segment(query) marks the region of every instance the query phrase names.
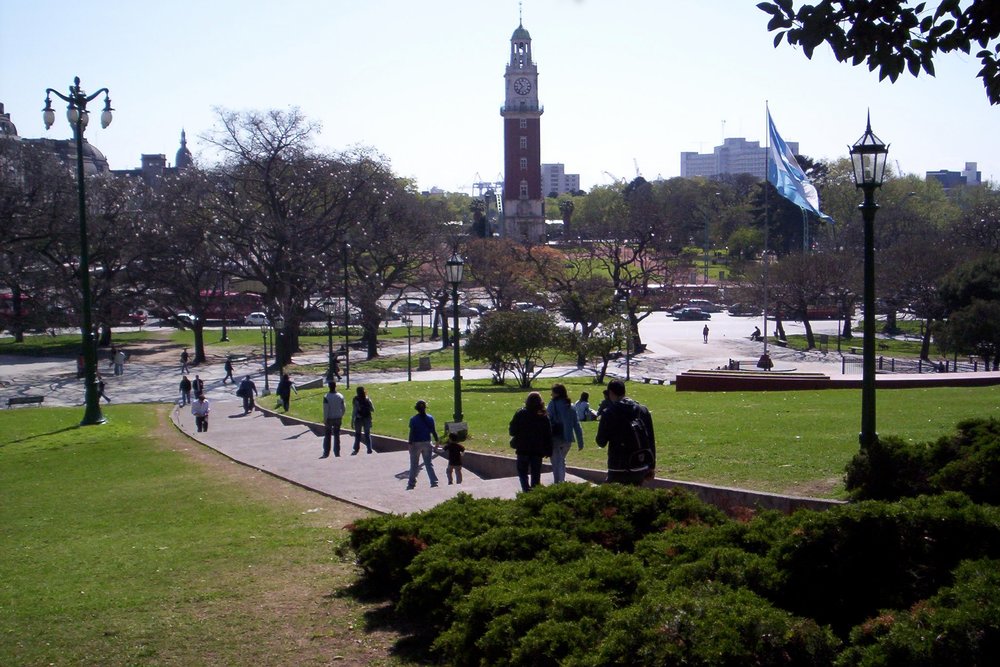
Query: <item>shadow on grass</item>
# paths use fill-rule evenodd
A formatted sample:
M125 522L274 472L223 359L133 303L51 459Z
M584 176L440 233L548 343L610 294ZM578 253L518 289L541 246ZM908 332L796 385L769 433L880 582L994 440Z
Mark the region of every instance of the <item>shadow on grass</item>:
M82 428L82 425L73 425L60 429L43 433L37 433L18 439L9 441L4 443L0 443L0 448L11 445L29 442L35 439L52 436Z
M364 613L364 630L368 632L381 631L390 632L398 636L392 647L392 654L403 660L420 664L432 664L436 662L435 656L430 651L430 646L436 636L433 629L427 626L417 624L401 619L395 610L395 602L383 592L375 590L361 582L357 582L347 587L332 593L326 597L335 598L347 598L373 607Z

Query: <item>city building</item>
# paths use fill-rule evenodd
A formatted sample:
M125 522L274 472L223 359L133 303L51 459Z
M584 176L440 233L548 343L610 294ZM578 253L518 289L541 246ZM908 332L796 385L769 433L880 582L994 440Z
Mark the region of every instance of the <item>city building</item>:
M0 102L0 138L11 139L40 148L54 155L64 163L75 167L77 156L75 139L24 138L19 136L17 129L9 114L4 112L4 105ZM82 147L85 174L103 173L109 171L108 161L102 152L88 142L85 135Z
M561 163L541 164L542 178L542 192L548 197L558 196L563 194L572 193L580 190L580 178L579 174L566 174L564 164Z
M174 166L170 167L167 162L165 154L141 154L141 167L135 169L119 170L112 170L115 175L139 177L148 185L153 186L165 176L175 174L193 165L193 157L191 151L187 148L186 133L182 128L180 146L176 153Z
M943 170L926 172L925 180L929 180L933 179L938 180L946 191L954 188L968 185L973 186L982 184L981 172L977 170L977 162L966 162L964 170L960 172L956 171Z
M761 180L765 179L767 148L756 141L749 141L740 137L724 138L723 145L715 147L712 153L706 154L691 152L682 152L680 156L680 175L685 178L698 177L713 177L725 174L749 174ZM794 154L799 155L799 143L790 141L786 144Z
M500 111L504 129L504 179L502 236L532 243L545 243L546 237L540 152L540 118L544 110L538 99L538 71L531 54L531 36L520 22L510 40L510 55L505 74L505 102Z

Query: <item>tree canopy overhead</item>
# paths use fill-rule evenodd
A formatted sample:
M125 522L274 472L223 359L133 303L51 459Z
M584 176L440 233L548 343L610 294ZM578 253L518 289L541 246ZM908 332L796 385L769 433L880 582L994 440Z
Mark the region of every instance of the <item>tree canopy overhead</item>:
M758 3L758 8L771 15L767 30L776 32L775 47L785 38L789 44L801 46L810 60L814 49L822 43L827 43L838 60L856 65L866 62L870 70L879 69L880 78L895 81L905 69L916 77L921 71L934 76L933 58L938 54L959 51L969 54L974 46L980 48L976 54L983 66L977 76L982 79L990 104L1000 104L1000 4L993 0L942 0L934 7L925 2L913 4L896 0L823 0L819 2L803 4L796 10L791 0Z

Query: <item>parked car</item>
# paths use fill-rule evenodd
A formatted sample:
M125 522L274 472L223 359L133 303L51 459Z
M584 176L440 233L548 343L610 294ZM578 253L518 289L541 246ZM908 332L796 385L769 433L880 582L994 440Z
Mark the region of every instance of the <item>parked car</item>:
M433 313L432 309L418 302L407 301L398 305L396 311L401 315L427 315Z
M724 306L716 304L710 301L703 299L690 299L685 305L686 307L697 308L706 313L715 313L724 311Z
M147 314L142 311L137 311L127 314L127 321L131 324L135 326L143 326L147 322L148 318Z
M464 304L459 304L458 309L458 313L460 317L477 317L480 315L480 311L476 308L470 305ZM448 312L450 315L453 311L451 305L448 308Z
M268 325L269 321L265 313L261 312L252 312L246 316L244 323L247 326L255 326Z
M198 321L198 317L190 313L185 312L181 312L176 314L175 318L179 324L183 327L184 326L192 327Z
M743 303L735 303L729 306L728 311L732 316L751 316L760 315L761 309L751 304Z
M540 313L545 312L546 309L542 306L527 302L516 302L514 305L514 309L521 312L536 313Z
M710 320L711 317L710 313L704 312L700 308L686 307L675 313L673 317L677 320L683 320L687 321L696 320Z

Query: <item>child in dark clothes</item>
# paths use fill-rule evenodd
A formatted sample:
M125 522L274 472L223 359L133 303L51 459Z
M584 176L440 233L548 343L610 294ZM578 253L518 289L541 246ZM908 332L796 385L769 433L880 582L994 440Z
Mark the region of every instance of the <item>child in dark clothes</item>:
M462 454L465 450L464 446L458 441L458 435L454 433L450 433L448 442L443 446L443 450L447 453L448 459L448 465L446 471L449 486L453 483L453 473L456 484L462 484Z

